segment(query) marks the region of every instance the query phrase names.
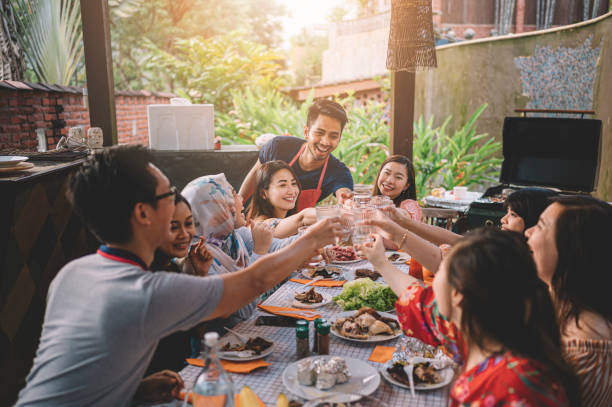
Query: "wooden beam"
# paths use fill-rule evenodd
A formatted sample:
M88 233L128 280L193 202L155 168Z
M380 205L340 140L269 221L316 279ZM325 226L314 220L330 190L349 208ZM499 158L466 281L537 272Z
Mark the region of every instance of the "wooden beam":
M90 126L102 128L104 137L104 146L109 146L117 143L117 133L112 60L110 36L110 23L108 5L108 0L80 0L87 83L90 121Z
M413 158L413 128L414 116L415 94L415 73L405 71L391 72L390 125L390 146L392 154L401 154L407 156L411 161Z

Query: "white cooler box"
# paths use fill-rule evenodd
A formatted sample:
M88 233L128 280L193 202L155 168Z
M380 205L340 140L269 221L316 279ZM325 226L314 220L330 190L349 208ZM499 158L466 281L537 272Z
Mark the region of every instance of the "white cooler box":
M148 118L149 144L151 149L162 150L206 150L214 148L214 108L212 104L189 105L177 105L166 104L162 105L147 105Z

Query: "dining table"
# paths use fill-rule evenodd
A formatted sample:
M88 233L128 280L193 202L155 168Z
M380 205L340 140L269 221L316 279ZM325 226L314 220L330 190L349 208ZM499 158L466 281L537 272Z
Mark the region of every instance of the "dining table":
M287 366L297 361L296 352L296 328L269 326L254 324L259 316L272 315L258 308L249 319L239 323L232 329L247 336L261 336L274 342L274 349L265 359L270 365L253 371L247 374L230 373L236 392L246 385L252 389L266 406L276 406L278 395L284 392L290 400L305 401L289 391L283 384L282 375ZM450 385L436 390L417 390L413 398L409 389L399 387L386 380L381 376L380 386L370 396L391 406L438 407L447 406ZM385 364L368 360L377 345L395 347L402 336L384 342L372 343L354 342L330 334L329 355L357 359L367 363L379 372ZM293 294L297 291L305 290L304 285L288 280L281 285L274 293L263 301L262 306L292 307ZM373 268L365 259L351 263L333 264L338 267L346 280L354 279L355 270L362 268ZM179 372L184 381L186 392L192 388L202 368L194 365L188 365ZM311 310L316 312L329 321L345 310L333 302ZM316 287L316 291L333 297L341 293L343 287ZM395 265L401 272L408 273L408 264L401 263ZM313 344L314 328L310 323L310 344ZM296 272L291 277L298 278L305 278ZM378 282L384 281L379 277Z

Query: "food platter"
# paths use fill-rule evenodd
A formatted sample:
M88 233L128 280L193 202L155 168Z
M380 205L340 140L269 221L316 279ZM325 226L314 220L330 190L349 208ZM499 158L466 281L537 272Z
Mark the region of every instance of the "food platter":
M293 298L294 293L291 293L290 295L292 299L291 305L297 308L302 308L309 309L318 308L325 305L329 304L332 300L332 296L328 294L324 293L319 293L323 298L323 300L319 303L304 303Z
M345 311L347 312L342 312L336 315L334 319L330 321L332 328L331 326L330 332L335 336L342 339L353 342L368 343L372 343L383 342L391 340L396 338L402 335L401 329L394 330L394 334L383 334L371 335L366 339L362 339L349 337L342 335L338 329L336 328L335 323L338 319L351 317L357 313L357 311ZM377 312L380 316L391 319L396 320L399 326L399 323L397 316L387 312Z
M249 361L254 360L261 359L267 356L273 352L274 348L274 342L269 339L265 337L260 337L265 340L272 343L272 345L266 349L262 351L259 355L255 354L251 354L250 356L242 356L238 355L242 352L237 352L233 351L229 352L220 351L222 347L229 343L232 345L236 344L240 344L240 342L234 335L230 333L221 338L218 343L217 354L218 358L224 360L241 362L242 361Z
M306 268L301 270L300 273L302 276L308 279L312 279L320 274L315 271L320 270L327 270L328 272L324 277L325 280L343 280L344 278L341 269L335 266L331 265L316 265L318 266Z
M286 367L282 374L282 380L284 385L289 391L297 396L307 400L311 400L337 394L340 398L334 401L339 403L353 401L351 393L358 393L361 395L370 395L379 387L381 379L379 374L376 369L364 361L347 357L342 357L346 362L347 368L351 375L348 382L334 385L333 387L327 390L320 390L313 386L307 386L299 383L297 378L298 362L306 360L312 360L322 358L327 359L331 356L313 356L292 363ZM348 393L346 398L340 397L341 393Z
M445 387L452 382L454 376L454 372L451 366L440 370L438 372L439 376L440 374L441 381L437 383L416 383L415 381L414 388L416 390L433 390ZM394 379L389 373L387 369L391 368L393 364L392 361L388 361L381 369L381 374L386 380L392 384L405 389L410 389L410 386Z
M401 252L397 251L386 251L385 254L389 261L393 264L407 264L408 260L409 262L411 258L411 256L406 253ZM393 260L389 257L396 255L397 259Z

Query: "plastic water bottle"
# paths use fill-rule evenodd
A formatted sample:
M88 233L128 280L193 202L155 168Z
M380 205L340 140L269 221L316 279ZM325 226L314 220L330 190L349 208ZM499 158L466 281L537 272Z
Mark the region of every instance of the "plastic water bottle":
M207 407L234 407L234 395L233 384L230 376L223 368L216 355L215 349L219 338L218 333L214 332L209 332L204 335L202 356L204 361L204 368L196 380L191 392L194 407L206 406ZM190 397L185 397L186 402Z

